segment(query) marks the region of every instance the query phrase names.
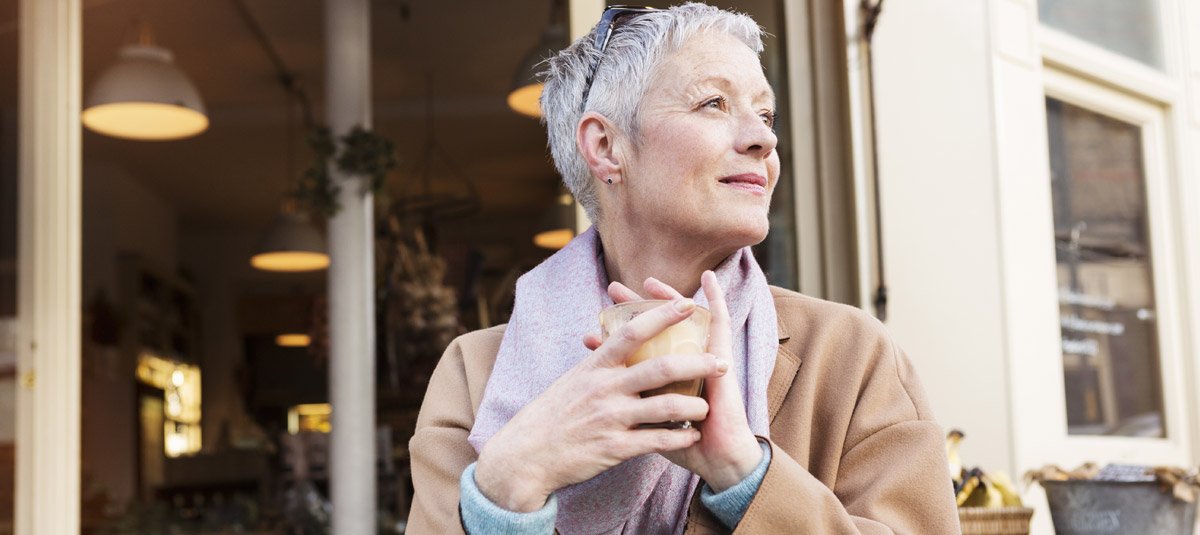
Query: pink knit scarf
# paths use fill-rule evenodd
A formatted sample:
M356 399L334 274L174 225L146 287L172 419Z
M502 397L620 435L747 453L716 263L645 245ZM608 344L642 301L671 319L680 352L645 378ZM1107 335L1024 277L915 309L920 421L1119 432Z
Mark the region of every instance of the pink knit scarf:
M506 331L468 441L477 451L523 407L589 354L582 341L585 334L599 332L598 313L613 302L605 290L608 284L599 237L593 227L517 281L514 313ZM626 533L680 533L699 477L655 454L633 458L579 484L556 491L559 504L556 526L563 534ZM749 426L756 435L768 436L769 428L766 391L778 349L776 310L766 279L747 246L728 257L715 271L726 295L734 336L734 361L731 367L741 380ZM707 305L702 290L694 296L698 304Z

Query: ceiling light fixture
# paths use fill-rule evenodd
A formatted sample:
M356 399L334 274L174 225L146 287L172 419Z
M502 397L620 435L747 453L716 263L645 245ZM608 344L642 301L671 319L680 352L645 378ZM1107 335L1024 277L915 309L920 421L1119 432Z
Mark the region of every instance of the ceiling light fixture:
M262 236L255 254L249 259L252 266L258 270L278 272L305 272L326 269L330 263L323 234L310 222L308 214L299 208L296 196L296 177L293 153L295 146L295 114L297 108L306 127L313 128L313 120L308 98L295 75L289 70L263 30L242 0L234 0L234 4L247 27L275 68L278 81L285 93L285 168L281 211Z
M284 208L264 234L254 255L250 259L251 266L260 270L278 272L301 272L321 270L329 267L330 259L326 251L325 240L318 230L310 223L306 214L297 210L294 201L289 200L284 203Z
M255 253L250 260L251 265L258 270L277 272L305 272L325 269L331 264L324 238L318 229L310 223L308 214L300 209L293 192L288 191L294 173L292 152L294 143L293 134L294 128L290 106L293 101L289 97L285 129L285 193L280 212L261 237Z
M575 215L574 200L570 193L562 192L555 203L543 214L540 226L541 231L534 235L533 242L539 247L555 250L562 249L575 237Z
M311 338L309 334L293 333L286 333L275 336L276 345L282 347L308 347L311 343Z
M567 32L561 16L562 0L553 0L549 22L544 30L540 41L523 59L516 73L507 101L509 107L518 113L535 118L543 117L539 102L544 85L539 76L540 67L546 58L567 46L566 40Z
M173 54L168 50L154 44L148 25L141 23L139 43L123 47L119 52L117 62L107 68L93 84L88 94L81 116L84 125L95 132L118 138L137 140L173 140L194 136L206 130L209 124L200 95L190 80L173 62Z

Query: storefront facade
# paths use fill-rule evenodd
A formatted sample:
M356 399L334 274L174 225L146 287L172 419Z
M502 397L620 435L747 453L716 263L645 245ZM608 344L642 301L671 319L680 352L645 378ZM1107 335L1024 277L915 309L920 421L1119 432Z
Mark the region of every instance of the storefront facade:
M783 153L792 177L767 252L778 284L882 314L895 339L915 363L942 425L964 430L963 461L1014 476L1049 463L1071 468L1085 461L1195 466L1200 453L1200 301L1200 44L1200 6L1181 0L1068 0L885 1L869 49L861 30L868 13L854 0L755 2L754 9L769 10L776 41L765 57L769 78L787 98ZM22 95L45 95L21 107L20 320L7 348L17 362L0 383L16 399L15 443L37 455L17 454L16 533L78 531L78 519L60 513L79 492L80 153L79 144L79 2L46 3L22 1ZM571 36L583 35L604 9L602 0L568 1ZM1052 533L1044 501L1036 488L1025 495L1036 508L1035 533ZM368 346L373 333L356 332L343 344ZM366 255L357 272L373 269ZM877 300L886 282L886 303Z
M963 462L1014 475L1049 464L1072 468L1083 462L1194 466L1198 458L1197 380L1200 322L1200 195L1197 154L1200 147L1200 39L1190 30L1200 26L1200 11L1194 3L1170 1L1098 2L996 0L984 2L889 2L877 36L875 61L884 239L892 306L887 326L917 364L942 424L964 430ZM1035 533L1052 532L1039 489L1026 494L1036 508Z

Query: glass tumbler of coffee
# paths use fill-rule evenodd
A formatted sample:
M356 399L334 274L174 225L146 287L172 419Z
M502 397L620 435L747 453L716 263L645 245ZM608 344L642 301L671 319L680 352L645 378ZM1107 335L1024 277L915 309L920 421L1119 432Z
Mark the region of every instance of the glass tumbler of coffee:
M710 310L697 305L690 317L669 327L646 342L631 355L626 362L626 366L633 366L641 362L666 355L697 354L705 352L707 346L710 317ZM608 307L601 312L600 319L602 336L605 340L627 322L647 311L671 302L666 300L644 300L625 302ZM673 393L695 396L700 396L703 386L703 378L692 380L675 382L668 385L639 393L643 398L662 394ZM644 424L640 427L657 428L673 428L686 429L692 427L692 422L687 421Z

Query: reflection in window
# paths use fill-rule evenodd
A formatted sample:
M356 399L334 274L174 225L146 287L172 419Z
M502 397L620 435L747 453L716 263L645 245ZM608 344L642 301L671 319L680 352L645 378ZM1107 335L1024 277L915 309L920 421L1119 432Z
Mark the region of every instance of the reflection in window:
M790 113L786 44L783 1L775 0L744 0L736 2L723 1L707 2L718 7L748 14L769 33L763 38L764 50L760 57L769 83L775 92L777 116L775 126L779 156L781 160L781 173L772 196L769 217L770 230L765 240L753 248L754 254L771 284L795 290L799 287L796 247L798 241L795 214L794 183L792 176L794 163L791 156ZM630 3L613 1L609 4Z
M1162 55L1161 28L1159 21L1159 0L1040 0L1038 4L1040 21L1049 26L1152 67L1162 69L1164 62Z
M1142 155L1142 142L1140 128L1055 99L1047 99L1052 191L1066 400L1069 434L1165 437L1155 303Z

